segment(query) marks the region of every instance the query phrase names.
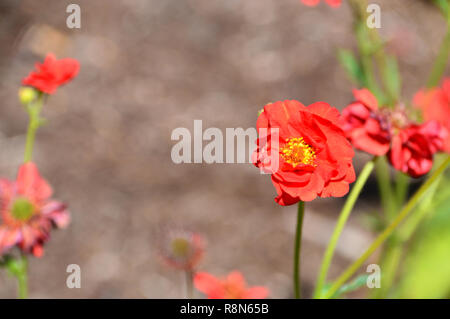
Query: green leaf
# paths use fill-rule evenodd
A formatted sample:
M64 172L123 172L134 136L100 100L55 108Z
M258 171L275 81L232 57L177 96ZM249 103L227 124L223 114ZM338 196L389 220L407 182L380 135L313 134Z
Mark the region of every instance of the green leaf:
M445 17L449 17L449 5L448 0L434 0L434 2L440 9L444 15Z
M338 54L338 59L341 64L345 70L349 75L352 81L359 85L359 86L363 86L365 82L364 73L360 64L352 52L348 50L343 49L339 49Z

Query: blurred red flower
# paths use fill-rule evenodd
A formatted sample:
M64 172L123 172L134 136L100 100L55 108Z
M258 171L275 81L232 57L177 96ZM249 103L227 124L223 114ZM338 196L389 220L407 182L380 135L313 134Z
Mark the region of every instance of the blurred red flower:
M355 174L352 162L354 154L351 146L339 125L340 112L325 102L318 102L306 107L296 100L288 101L272 103L265 106L257 121L257 127L259 135L257 142L258 147L253 157L254 164L262 170L271 172L273 184L277 191L278 195L274 200L281 205L291 205L300 201L310 201L318 197L342 197L349 191L349 184L355 180ZM266 165L264 157L265 152L276 155L279 160L279 168L271 171ZM271 133L267 136L261 132L271 132L277 128L279 135L276 140L272 141Z
M53 94L58 87L68 82L78 74L80 66L78 61L74 59L68 58L57 60L53 54L49 53L46 57L43 64L35 63L36 71L32 71L27 77L23 79L22 84L31 86L47 94Z
M450 78L445 79L441 88L434 88L429 90L423 89L416 93L413 102L415 106L421 109L423 116L426 121L434 120L437 121L446 128L449 133L450 131ZM443 147L446 152L450 153L450 133L446 139Z
M199 234L184 230L169 230L164 234L160 244L160 255L166 264L176 269L183 270L193 271L204 256L205 244L204 238Z
M267 288L262 286L248 287L242 274L238 271L232 271L227 277L222 279L205 272L200 272L195 275L194 280L194 284L197 289L207 295L208 299L262 299L267 298L269 292Z
M433 164L433 154L438 151L442 150L445 138L447 137L447 131L442 129L441 125L435 121L429 121L421 125L412 124L405 128L400 130L392 139L392 145L388 155L389 160L393 167L413 177L419 177L429 172Z
M48 183L41 177L37 168L34 163L29 162L22 165L19 169L16 181L0 180L0 200L1 218L2 222L0 225L0 255L17 245L24 253L31 253L37 257L43 256L43 244L49 239L51 227L63 228L69 223L70 217L65 205L59 202L51 200L52 189Z
M341 126L348 138L355 148L377 156L384 155L388 152L390 144L390 135L388 122L384 118L378 111L378 102L374 95L367 89L353 90L355 101L342 110Z
M301 1L304 5L311 6L317 6L320 2L320 0L301 0ZM339 7L341 4L342 0L325 0L326 3L331 7Z

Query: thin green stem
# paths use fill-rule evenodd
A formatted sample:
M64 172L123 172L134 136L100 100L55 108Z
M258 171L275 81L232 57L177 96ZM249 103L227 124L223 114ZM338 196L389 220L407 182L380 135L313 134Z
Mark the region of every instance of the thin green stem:
M297 225L295 239L294 262L293 280L294 282L294 294L296 299L300 299L301 297L300 267L301 247L302 232L302 228L304 215L304 202L300 200L298 204L297 221Z
M351 265L346 269L342 275L338 277L338 278L323 297L326 298L330 298L362 265L386 240L398 226L409 214L417 204L421 200L423 196L450 164L450 155L446 159L441 165L411 198L390 225L379 235L365 252Z
M430 88L434 87L438 85L441 79L444 72L449 59L450 49L450 24L448 24L446 33L442 43L437 57L432 68L432 70L427 83L427 87Z
M385 156L381 156L376 158L376 173L378 185L381 197L382 206L388 221L390 221L394 216L396 212L396 202L394 196L390 179L389 168Z
M320 269L314 294L314 298L319 298L322 293L323 288L334 253L338 240L359 196L374 167L374 160L367 162L359 175L357 180L352 189L341 211L333 233L323 258L322 264Z
M186 296L188 299L192 299L193 297L193 271L191 270L187 270L185 271L186 285Z

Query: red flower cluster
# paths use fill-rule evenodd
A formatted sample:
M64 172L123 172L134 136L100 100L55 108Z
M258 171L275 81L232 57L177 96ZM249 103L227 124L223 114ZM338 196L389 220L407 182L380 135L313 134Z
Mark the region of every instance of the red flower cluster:
M342 1L343 0L325 0L325 1L330 7L334 7L335 8L340 6ZM317 6L320 2L320 0L301 0L301 1L304 5L311 6Z
M423 116L426 121L431 121L433 120L438 122L446 128L450 133L450 77L444 80L441 88L436 88L429 90L424 89L419 91L415 96L413 102L415 106L421 109ZM450 154L450 135L448 135L444 143L444 150Z
M232 271L226 278L222 279L216 277L206 272L200 272L195 275L194 280L194 284L197 289L207 295L208 299L263 299L267 297L269 293L268 289L261 286L257 286L248 288L245 280L242 274L237 271Z
M58 87L68 82L78 74L80 66L78 61L74 59L68 58L57 60L54 55L50 53L46 57L43 64L36 63L36 71L31 72L27 77L23 79L22 83L33 87L47 94L53 94Z
M387 155L393 167L413 177L418 177L427 173L432 167L434 153L442 150L448 131L435 121L430 121L420 125L410 121L402 109L391 111L384 109L379 109L377 100L369 90L354 90L355 100L342 111L341 126L347 137L356 148L377 156Z
M1 216L2 222L0 225L0 255L17 245L20 249L26 253L31 253L37 257L43 256L43 244L49 239L51 227L63 228L69 223L70 217L65 205L59 202L51 200L52 189L48 183L41 177L35 164L29 162L22 165L19 169L16 181L0 180Z
M272 181L277 191L278 195L275 200L279 205L291 205L301 201L310 201L318 197L342 197L349 191L349 184L355 180L355 174L352 162L354 154L351 146L339 125L340 114L338 110L323 102L315 103L307 107L295 100L267 104L257 120L257 127L259 135L257 142L257 149L253 157L254 164L262 170L272 173ZM265 160L265 153L276 156L279 161L279 169L273 170L273 163ZM275 129L279 136L273 140L272 135Z
M176 269L193 271L196 267L203 257L205 248L205 239L199 234L184 230L168 230L165 234L160 246L160 255L166 264Z

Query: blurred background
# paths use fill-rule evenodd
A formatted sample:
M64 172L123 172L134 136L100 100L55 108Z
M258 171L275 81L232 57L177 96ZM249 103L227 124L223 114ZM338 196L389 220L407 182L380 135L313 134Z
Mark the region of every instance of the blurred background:
M157 0L75 1L81 8L81 29L68 29L66 7L74 1L48 0L34 1L0 0L0 176L13 179L23 156L27 117L16 96L21 81L48 52L54 52L58 58L73 57L80 61L81 71L76 79L49 98L43 113L49 123L38 131L34 160L55 190L55 198L68 202L73 221L67 230L54 231L42 259L30 259L30 298L184 298L184 275L163 265L158 255L158 238L165 229L182 227L200 233L207 241L206 256L198 269L222 276L235 269L241 270L250 285L266 285L272 298L292 298L291 278L296 206L280 207L274 201L275 191L268 177L249 164L174 164L170 158L172 130L178 127L193 129L194 119L203 119L203 128L254 127L258 111L268 102L294 98L307 105L320 100L342 109L352 98L352 85L336 58L337 47L355 49L350 8L345 3L337 10L322 4L315 8L304 7L299 0ZM424 85L445 30L445 23L438 10L427 1L411 0L377 0L382 10L382 34L390 52L398 55L404 84L402 94L407 104L415 92ZM344 199L319 199L306 205L302 259L302 289L307 298L311 294L323 253ZM373 179L366 187L339 243L330 273L332 279L363 252L373 238L371 218L380 213L376 184ZM82 274L81 289L66 288L67 264L79 264ZM15 298L15 280L0 270L0 298ZM368 157L358 152L354 163L359 169ZM368 289L361 289L350 297L365 297Z

